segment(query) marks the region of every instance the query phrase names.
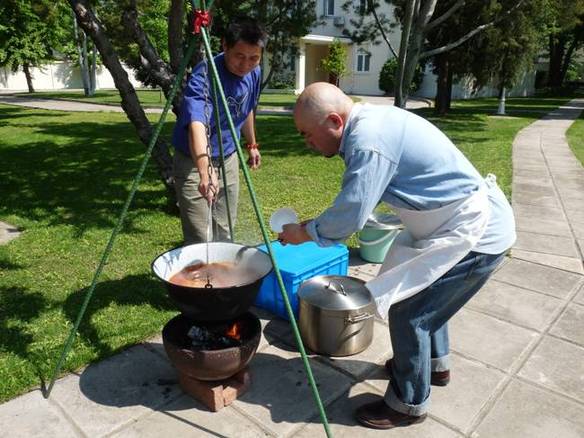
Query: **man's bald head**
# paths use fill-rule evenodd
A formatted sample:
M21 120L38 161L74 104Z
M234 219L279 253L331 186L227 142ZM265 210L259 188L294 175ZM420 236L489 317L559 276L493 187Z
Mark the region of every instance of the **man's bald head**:
M338 88L331 84L320 82L308 85L297 100L294 111L294 118L297 129L304 138L308 146L327 157L331 157L338 152L341 142L343 131L353 106L353 101Z
M342 116L345 121L348 116L353 106L353 101L341 90L337 87L331 84L323 82L317 82L306 87L299 97L296 103L294 113L295 119L299 119L310 120L317 123L321 122L331 113L336 113Z

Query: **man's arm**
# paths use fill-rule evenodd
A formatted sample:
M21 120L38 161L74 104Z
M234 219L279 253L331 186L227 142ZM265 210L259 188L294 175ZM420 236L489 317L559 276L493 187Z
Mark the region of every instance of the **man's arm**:
M218 192L218 183L217 176L214 169L211 165L211 175L209 175L209 166L211 158L208 154L207 147L207 142L206 129L203 123L197 121L189 123L189 147L192 159L200 175L200 181L198 189L201 194L211 203Z
M248 144L256 144L255 128L254 111L251 111L247 117L243 125L241 130L244 137ZM258 149L249 149L248 152L249 156L248 163L251 169L256 169L260 167L261 163L261 155Z

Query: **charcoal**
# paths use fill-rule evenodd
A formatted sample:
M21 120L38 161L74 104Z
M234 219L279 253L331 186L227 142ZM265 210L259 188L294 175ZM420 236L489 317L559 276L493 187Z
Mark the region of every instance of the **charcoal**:
M191 340L191 344L194 350L215 350L239 346L241 345L241 341L219 334L214 333L205 328L194 325L188 331L187 335Z

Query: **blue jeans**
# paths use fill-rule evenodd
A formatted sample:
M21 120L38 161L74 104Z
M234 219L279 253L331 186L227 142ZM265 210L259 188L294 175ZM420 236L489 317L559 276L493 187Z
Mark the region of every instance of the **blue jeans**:
M449 370L448 358L449 347L447 321L477 293L504 257L504 253L496 255L481 254L472 251L449 271L426 289L407 299L392 306L389 311L389 324L393 354L390 381L385 396L385 403L396 411L406 414L419 416L427 412L429 403L431 372Z

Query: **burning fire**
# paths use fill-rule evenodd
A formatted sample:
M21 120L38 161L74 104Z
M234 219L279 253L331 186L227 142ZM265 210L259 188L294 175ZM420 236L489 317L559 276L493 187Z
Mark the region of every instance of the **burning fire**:
M225 336L237 340L241 340L241 323L239 322L234 322L228 329L225 333Z

